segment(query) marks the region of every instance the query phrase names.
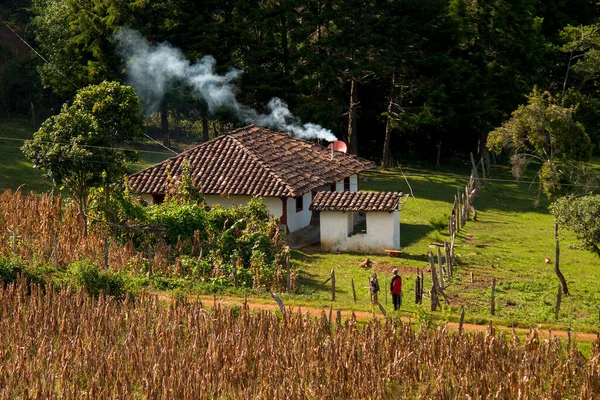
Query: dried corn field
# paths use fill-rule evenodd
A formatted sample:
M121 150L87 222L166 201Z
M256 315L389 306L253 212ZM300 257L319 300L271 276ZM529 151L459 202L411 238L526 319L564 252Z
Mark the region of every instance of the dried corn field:
M26 261L30 266L49 265L57 269L67 268L71 263L82 260L90 260L98 266L102 266L116 272L126 271L133 275L144 274L158 274L165 277L186 277L193 276L197 278L218 277L225 274L224 263L232 261L226 256L226 260L210 261L210 257L205 257L208 265L201 273L193 273L195 264L199 264L202 254L202 244L209 248L208 240L201 240L196 230L190 244L183 240L168 244L160 234L156 234L156 240L151 243L137 244L137 248L129 238L116 238L107 224L94 221L86 235L84 227L84 220L75 205L51 194L33 195L23 195L21 191L4 191L0 196L0 255ZM256 260L256 265L252 265L252 275L257 286L265 286L282 287L284 280L281 263L274 262L275 268L270 280L261 277L264 264ZM284 249L278 233L272 244L273 249ZM183 249L189 244L193 249L193 255ZM292 289L295 285L295 272L291 278ZM228 235L229 240L234 241L233 235ZM210 256L207 251L203 255ZM213 237L213 242L219 241Z
M0 241L0 256L15 256L33 263L49 263L57 267L62 267L74 261L87 258L101 265L104 260L108 243L108 264L116 271L130 267L139 268L143 261L143 254L136 252L132 245L121 246L106 241L110 233L101 229L94 229L84 236L83 220L73 204L63 204L62 199L51 194L33 195L23 195L21 191L6 191L0 194L0 231L3 235Z
M588 361L575 349L567 349L559 340L540 340L535 333L524 342L491 333L457 334L444 330L416 330L410 325L391 321L381 322L374 320L359 328L354 318L332 327L326 317L312 318L298 313L279 318L274 313L216 308L207 311L198 303L181 302L162 304L151 296L118 302L110 298L91 298L81 291L61 290L30 286L21 281L0 290L0 398L150 398L173 399L232 398L311 398L315 399L354 398L479 398L483 399L572 398L592 399L600 396L600 349L597 342Z

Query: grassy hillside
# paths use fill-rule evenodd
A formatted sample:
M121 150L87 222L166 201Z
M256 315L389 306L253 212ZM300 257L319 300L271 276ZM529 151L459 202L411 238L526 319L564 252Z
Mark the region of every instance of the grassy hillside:
M562 231L561 265L572 295L563 299L559 321L554 320L554 311L558 282L551 265L544 263L544 257L554 260L553 221L547 210L547 202L543 198L538 202L538 187L529 181L516 182L505 169L497 168L475 202L479 220L469 222L458 235L456 254L459 265L446 290L451 304L431 316L427 298L421 306L414 305L414 285L417 268L428 269L427 252L437 250L432 244L449 239L445 229L437 230L435 226L444 225L451 211L453 196L468 181L469 165L456 163L437 171L426 166L411 165L401 170L365 173L361 177L361 189L368 190L414 192L401 210L401 235L402 257L395 258L379 255L320 253L316 247L293 251L293 264L299 268L297 295L283 297L286 304L371 311L367 286L369 276L375 271L379 272L381 285L388 285L392 267L398 267L403 278L405 298L401 314L429 322L435 319L458 319L460 307L465 307L467 321L485 323L490 320L511 326L529 326L537 324L565 328L571 324L575 329L593 331L599 327L600 294L596 291L600 283L600 259L588 253L572 248L574 236ZM32 136L34 130L25 122L0 122L0 144L3 156L0 160L0 189L7 189L26 184L25 190L46 191L52 186L23 156L19 149L25 139ZM158 146L148 144L140 146L142 162L131 169L138 170L171 156ZM489 307L492 277L497 279L497 309L495 318L491 318ZM332 304L330 283L322 284L335 269L337 286L336 301ZM374 263L372 269L363 269L358 265L368 257ZM381 296L381 303L387 310L391 310L391 299ZM431 288L431 276L426 274L426 288ZM353 300L352 279L358 300ZM271 301L270 296L262 299L258 296L255 301ZM469 282L471 272L474 276L474 283Z
M558 322L553 318L559 281L553 272L553 264L545 264L544 257L554 260L553 219L547 210L547 201L543 198L538 202L538 187L529 181L517 182L502 168L497 168L474 204L478 212L477 221L470 221L458 235L456 254L459 265L446 290L451 304L434 314L434 318L457 320L461 306L465 306L466 320L486 324L489 320L510 326L529 326L540 324L544 326L566 328L571 324L575 329L594 330L599 326L600 295L597 290L600 279L600 259L586 252L574 249L575 237L568 232L561 232L561 268L567 280L572 295L563 299ZM400 171L364 173L360 189L409 192L408 181L416 198L411 197L401 210L401 244L403 251L402 257L368 256L375 263L372 270L364 270L358 267L367 255L322 254L305 251L297 252L296 257L305 291L304 299L327 307L330 297L330 289L321 284L335 267L338 289L336 304L354 305L351 282L354 278L359 297L358 308L369 309L367 282L373 270L380 271L379 281L389 283L392 267L398 267L404 278L405 300L402 313L417 318L433 318L427 315L430 305L426 298L421 307L414 305L414 285L417 268L428 268L427 254L430 250L437 254L437 248L431 245L449 239L445 228L439 231L434 228L435 222L445 221L450 214L454 194L466 184L469 172L467 166L456 165L442 172L423 168L407 168L403 170L406 180ZM490 314L491 282L493 278L497 278L496 303L496 316L492 318ZM392 300L388 298L380 301L390 309ZM431 287L430 272L426 277L426 289ZM474 283L470 282L470 273L474 275Z
M52 182L42 176L40 171L33 168L31 163L26 159L20 149L25 140L33 137L34 130L26 120L12 120L0 119L0 190L15 189L22 185L22 190L27 191L44 192L52 189ZM132 172L136 172L174 155L158 145L153 143L144 143L137 146L140 157L140 162L130 166Z

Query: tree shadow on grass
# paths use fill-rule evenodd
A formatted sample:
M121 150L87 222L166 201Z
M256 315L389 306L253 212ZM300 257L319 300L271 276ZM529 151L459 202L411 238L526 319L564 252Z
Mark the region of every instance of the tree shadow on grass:
M434 230L432 226L420 224L415 224L401 223L400 232L400 242L401 248L411 245L413 243L417 242Z

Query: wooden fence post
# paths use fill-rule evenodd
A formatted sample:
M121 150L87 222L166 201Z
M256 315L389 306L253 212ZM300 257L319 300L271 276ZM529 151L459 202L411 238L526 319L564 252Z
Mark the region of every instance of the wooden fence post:
M474 283L474 275L472 271L470 273L470 283Z
M271 292L270 293L271 295L278 305L280 310L282 313L285 318L286 316L286 310L282 301L275 293Z
M385 289L381 291L383 294L385 298L385 304L387 308L388 296L388 291L386 290L387 286L387 278L388 277L384 276L384 283L383 288Z
M429 260L432 278L431 301L431 311L436 311L439 302L438 301L437 284L436 269L434 263L433 255L431 251L428 252Z
M461 309L459 323L458 330L459 334L462 334L463 330L463 325L465 313L464 310L464 306L461 306Z
M352 287L353 297L355 304L357 301L356 292L355 287L354 280L352 277L351 281Z
M442 259L441 251L440 247L437 247L437 256L439 272L440 284L440 288L444 290L445 285L444 280L444 273Z
M291 269L290 254L290 250L289 246L286 246L285 255L285 259L284 257L285 262L286 274L286 292L289 293L291 292Z
M333 268L332 267L331 273L332 291L332 301L335 301L335 288L336 284L335 279L335 273Z
M421 286L419 271L417 271L417 273L415 283L415 304L419 304L421 303L420 296L420 284Z
M496 279L495 276L492 280L491 299L491 314L492 316L495 315L495 299L496 283Z
M558 288L557 297L556 301L555 312L555 320L557 320L559 319L559 315L561 303L562 295L561 285L559 283Z
M148 277L152 276L153 257L152 248L150 244L148 244L147 251L147 261L148 259L147 275Z
M450 250L448 244L446 240L444 240L444 255L446 264L446 268L448 276L451 277L453 273L453 268L451 259L450 254Z
M422 302L423 295L424 289L424 272L423 270L419 270L420 276L420 288L419 299L420 305Z
M103 258L104 265L104 269L107 270L108 270L109 264L109 240L108 236L106 236L104 242L104 260ZM55 253L57 249L56 246L56 232L55 234Z

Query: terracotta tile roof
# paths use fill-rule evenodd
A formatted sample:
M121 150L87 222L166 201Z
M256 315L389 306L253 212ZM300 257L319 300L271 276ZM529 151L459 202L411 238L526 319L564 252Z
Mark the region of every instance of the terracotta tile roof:
M403 195L397 192L330 192L320 191L314 196L311 209L317 211L394 211L399 209L399 201Z
M164 194L167 181L167 168L174 179L180 178L184 160L189 160L191 167L194 184L198 186L204 194L233 195L253 195L283 197L295 197L322 186L327 185L364 170L375 168L373 163L353 155L337 152L331 161L331 151L320 145L265 128L250 125L233 131L229 135L221 136L153 166L131 175L129 179L132 188L140 193L155 194Z

